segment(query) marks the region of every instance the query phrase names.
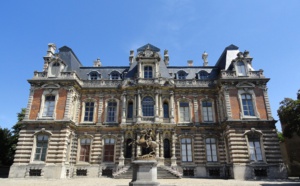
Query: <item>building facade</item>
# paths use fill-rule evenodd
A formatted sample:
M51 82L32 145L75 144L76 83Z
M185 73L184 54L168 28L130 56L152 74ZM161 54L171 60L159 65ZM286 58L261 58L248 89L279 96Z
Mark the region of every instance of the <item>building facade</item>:
M162 54L160 49L150 44L140 47L135 55L131 50L129 57L129 66L102 66L100 59L95 61L92 67L84 67L70 48L65 46L56 53L56 48L55 44L49 44L47 54L44 58L43 72L34 71L34 77L28 81L31 85L26 114L20 135L14 162L11 167L9 177L29 177L62 178L83 176L92 177L112 176L117 177L129 171L133 160L138 155L147 153L147 149L128 145L134 140L139 139L141 130L152 129L155 140L159 145L156 150L156 157L159 167L179 177L183 176L205 178L213 177L241 179L270 178L284 178L287 174L283 165L275 125L271 112L267 90L268 78L264 77L262 70L255 71L252 66L252 58L247 51L241 53L235 45L227 46L214 66L208 66L207 53L202 54L203 66L194 66L192 61L188 61L187 66L169 66L169 57L167 49Z

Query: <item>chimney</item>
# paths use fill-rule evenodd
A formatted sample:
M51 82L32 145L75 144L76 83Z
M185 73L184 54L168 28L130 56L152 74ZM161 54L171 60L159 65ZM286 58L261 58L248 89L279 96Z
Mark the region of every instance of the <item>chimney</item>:
M208 64L208 59L207 61L208 55L204 50L204 53L202 55L203 62L203 66L207 66Z
M130 61L129 65L132 65L134 56L134 50L130 50L129 63Z
M188 65L189 66L193 66L193 60L189 60L187 61Z
M97 67L101 67L101 62L99 58L96 58L98 59L94 61L94 65L92 66Z
M50 58L54 56L56 48L56 45L53 43L49 43L48 46L48 48L46 56L42 57L44 58L44 65L43 70L46 71L47 71L49 62L50 62Z
M164 50L164 61L166 66L170 65L169 64L169 59L168 50Z

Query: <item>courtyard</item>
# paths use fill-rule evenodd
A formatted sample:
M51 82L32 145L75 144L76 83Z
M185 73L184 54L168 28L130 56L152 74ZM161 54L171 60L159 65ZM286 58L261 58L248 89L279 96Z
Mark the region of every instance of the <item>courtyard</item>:
M20 178L18 179L2 178L0 181L0 186L41 186L39 185L46 186L72 186L76 185L93 186L123 186L127 185L132 180L128 179L122 179L100 178L86 178L64 179L24 179ZM235 180L213 179L186 178L181 179L160 179L158 180L162 186L166 185L167 186L215 186L215 185L220 186L220 185L225 186L271 186L275 185L286 186L300 186L300 180L265 180L253 181L255 180L247 181Z

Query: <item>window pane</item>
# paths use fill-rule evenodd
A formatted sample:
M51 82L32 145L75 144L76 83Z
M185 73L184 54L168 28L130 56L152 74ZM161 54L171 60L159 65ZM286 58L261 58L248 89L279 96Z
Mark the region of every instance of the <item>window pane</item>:
M134 103L130 102L128 104L127 114L127 118L133 118L133 104Z
M169 118L169 108L168 103L164 103L163 105L164 117L165 118Z
M152 98L150 97L145 97L142 102L142 106L143 116L154 116L154 102Z

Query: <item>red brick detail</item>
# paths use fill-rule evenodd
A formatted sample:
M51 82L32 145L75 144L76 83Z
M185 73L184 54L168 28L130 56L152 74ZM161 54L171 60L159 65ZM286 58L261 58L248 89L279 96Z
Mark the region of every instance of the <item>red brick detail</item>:
M263 94L263 90L257 88L253 91L255 92L256 100L256 104L257 110L260 116L260 119L267 119L267 112L264 98Z
M35 120L38 116L38 114L40 110L42 95L44 90L42 89L38 89L40 90L35 90L33 95L33 99L30 112L29 117L30 120Z
M236 90L229 90L230 103L231 107L232 117L234 119L240 119L240 115L241 109L240 111L240 106L238 98L239 98L238 93L239 92L235 89Z
M59 120L63 119L65 111L66 104L67 94L67 90L63 89L60 89L58 93L59 96L56 107L56 119Z

